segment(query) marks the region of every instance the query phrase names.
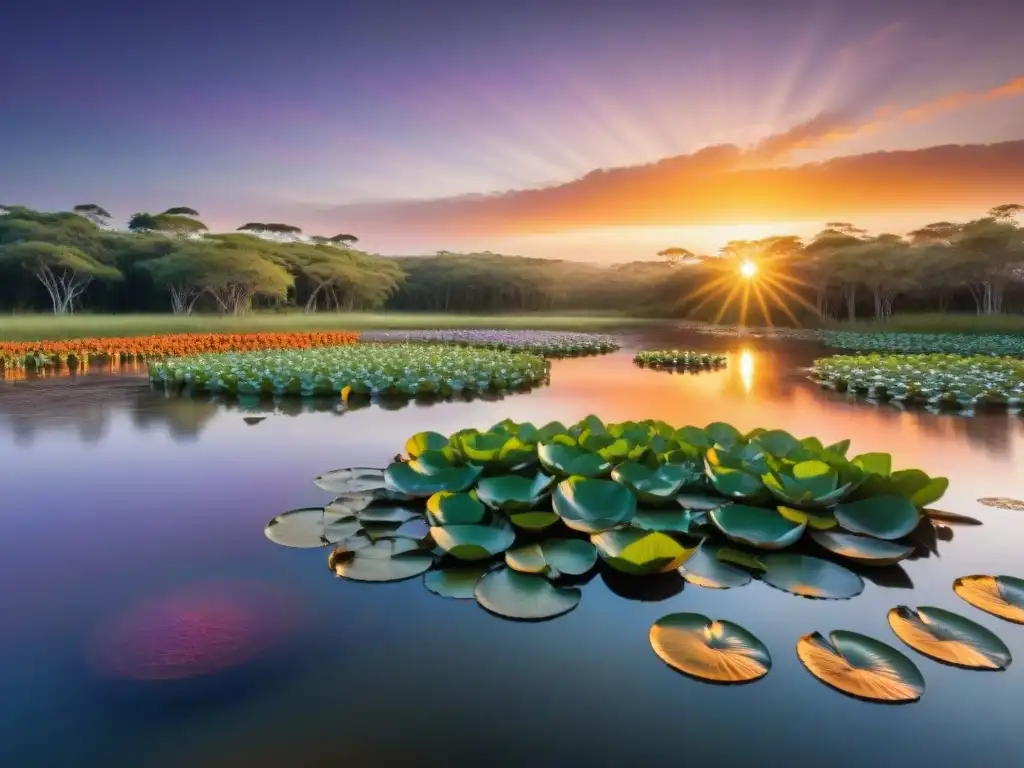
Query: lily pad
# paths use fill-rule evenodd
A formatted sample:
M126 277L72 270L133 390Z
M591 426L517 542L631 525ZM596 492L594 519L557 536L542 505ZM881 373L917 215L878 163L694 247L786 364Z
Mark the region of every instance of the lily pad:
M671 501L683 486L693 483L700 479L700 473L690 466L682 464L664 464L655 469L639 463L630 461L618 465L612 472L612 479L632 490L640 502L656 505L665 504Z
M985 506L1016 511L1024 511L1024 501L1011 498L1001 497L984 497L976 500Z
M822 559L795 553L773 553L765 556L764 561L766 570L762 578L768 584L779 589L804 597L824 599L847 599L857 596L863 591L864 583L860 576L838 564Z
M631 529L604 531L592 536L591 540L601 558L614 569L628 574L640 576L667 572L676 569L685 563L696 549L687 549L674 539L666 534L654 531L650 532Z
M413 497L428 497L440 491L460 492L468 489L477 479L482 471L481 467L470 465L459 467L450 467L431 474L419 473L407 463L397 462L391 464L383 473L389 488Z
M1024 579L1008 576L972 575L955 579L953 586L954 592L965 601L981 610L1011 622L1024 624Z
M637 509L631 521L632 525L642 530L683 533L688 533L694 521L692 513L684 509Z
M473 561L487 559L505 551L515 541L515 532L508 523L501 521L491 525L452 525L431 527L430 534L437 546L456 559L467 561Z
M595 453L587 452L576 446L559 443L542 443L537 446L538 456L543 467L550 472L562 477L579 476L591 478L607 476L613 467L611 463Z
M893 631L903 642L920 653L946 663L962 667L977 669L1003 670L1011 663L1012 657L1009 649L996 635L986 628L962 616L936 607L920 607L915 610L906 606L898 606L888 612L888 621Z
M526 511L528 512L509 513L509 520L518 528L532 532L537 532L545 530L556 523L560 518L555 512L545 511Z
M329 566L338 576L355 581L378 582L399 581L414 577L430 569L433 563L433 557L430 552L420 549L416 543L407 539L383 539L354 552L341 548L334 550L329 559Z
M828 530L838 527L838 521L830 510L802 510L780 505L777 510L782 517L796 524L803 524L812 531L817 530L821 531Z
M885 494L850 503L840 504L835 507L835 515L841 526L846 530L888 540L896 539L907 535L919 524L920 514L910 499L900 496Z
M676 502L685 509L694 512L705 512L714 510L732 503L727 499L721 497L694 493L682 493L676 496Z
M569 528L588 533L598 533L629 521L634 515L636 508L636 497L625 487L610 480L588 478L573 476L558 484L552 496L553 509Z
M665 616L656 621L651 628L649 637L653 650L666 664L690 676L719 683L748 683L764 677L771 669L771 658L768 650L758 638L741 626L725 620L714 620L697 613L673 613Z
M761 478L741 470L721 466L713 469L709 469L707 473L712 485L718 493L730 500L757 502L769 497L769 493Z
M442 597L457 599L475 599L474 591L477 583L488 570L488 566L461 566L428 571L424 576L424 585L430 591Z
M705 426L704 431L714 444L727 449L739 443L743 440L743 435L734 427L726 423L718 422L714 422Z
M697 586L714 589L725 589L745 586L751 582L752 577L749 572L719 559L716 553L722 548L717 545L709 544L704 542L683 565L679 570L686 581Z
M268 539L279 545L297 548L312 548L323 547L334 544L358 533L361 529L360 523L349 516L338 516L327 512L321 507L291 510L275 517L266 526L264 532Z
M579 539L550 539L542 542L534 543L508 550L505 554L506 565L519 572L541 574L553 579L563 575L581 575L591 570L596 563L597 555L594 545L587 541Z
M538 505L555 481L553 477L538 472L532 479L518 475L507 475L481 478L475 490L480 500L490 508L507 512L519 512L531 510Z
M764 572L767 568L759 554L731 547L719 547L715 555L720 561L744 568L750 571L760 572Z
M404 506L384 505L371 505L358 512L355 516L364 523L396 523L400 524L421 516L415 511Z
M729 538L747 545L763 549L782 549L796 542L804 532L806 525L794 523L784 518L773 509L734 504L710 511L709 516L714 525Z
M486 508L476 497L468 493L455 493L448 491L439 491L428 498L426 508L435 525L468 525L480 523L486 514Z
M488 611L507 618L528 621L538 621L552 618L567 613L577 606L581 597L580 589L553 586L544 576L524 573L505 567L487 574L480 579L475 588L475 596L479 604Z
M326 491L337 494L353 494L385 488L384 470L377 468L343 468L328 472L316 478L314 482L318 487Z
M401 524L391 535L395 538L403 538L410 539L414 541L424 541L430 534L430 526L423 517L418 516Z
M864 565L879 566L891 565L908 557L914 552L915 547L862 535L837 531L811 531L810 538L824 548L833 553Z
M842 692L861 699L894 703L917 701L925 690L925 681L915 664L895 648L862 634L836 629L827 639L817 632L802 637L797 644L797 655L809 672L826 684Z
M922 514L932 520L952 525L983 525L982 521L976 518L952 512L927 508L922 510Z
M446 436L436 432L427 431L415 434L406 441L405 448L406 454L413 459L419 458L423 454L428 451L443 450L449 446L449 440Z

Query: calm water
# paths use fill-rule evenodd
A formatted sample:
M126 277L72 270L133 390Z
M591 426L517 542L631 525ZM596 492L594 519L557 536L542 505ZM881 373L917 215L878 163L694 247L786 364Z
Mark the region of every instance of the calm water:
M950 589L955 576L977 573L1024 575L1024 514L980 507L977 496L1024 497L1024 419L1000 416L969 419L875 407L821 392L796 370L822 351L812 346L662 334L625 336L626 348L616 355L554 362L551 386L500 400L384 409L280 413L250 426L237 408L163 397L132 385L73 395L48 390L46 408L25 398L27 384L0 384L0 466L4 480L0 569L4 587L0 639L0 765L7 766L569 766L672 765L705 761L729 765L1023 765L1024 628L990 617L960 601ZM892 451L897 465L949 476L953 484L939 507L983 518L983 527L956 527L934 554L877 573L857 599L833 602L804 600L758 583L725 592L671 584L659 594L629 594L599 573L585 587L579 608L549 623L523 624L500 620L469 601L442 600L417 580L379 586L345 582L326 569L328 550L291 550L268 543L261 529L280 511L330 500L310 482L318 473L338 467L385 465L413 432L489 426L500 419L573 422L592 412L609 421L657 417L678 425L730 421L740 428L777 427L831 441L852 437L852 452ZM257 660L229 672L184 682L112 683L89 662L92 639L136 606L171 593L211 594L228 589L273 588L254 624L279 629L288 637ZM904 650L922 670L928 686L922 701L897 708L853 700L824 686L802 668L793 650L800 635L837 628L867 633ZM767 678L746 686L713 686L677 675L654 656L646 637L652 621L679 610L740 622L766 642L775 662ZM886 611L897 604L944 606L995 630L1017 658L1006 673L981 673L948 668L904 648L887 627ZM728 370L682 376L633 367L631 350L641 342L729 350Z

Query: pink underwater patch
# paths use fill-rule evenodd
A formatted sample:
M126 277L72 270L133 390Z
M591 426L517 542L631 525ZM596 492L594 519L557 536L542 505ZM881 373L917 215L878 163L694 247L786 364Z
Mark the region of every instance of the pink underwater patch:
M297 624L299 615L288 595L266 585L240 582L217 582L195 585L151 600L99 627L91 638L88 655L97 671L107 676L146 681L171 680L206 675L248 662L280 642Z

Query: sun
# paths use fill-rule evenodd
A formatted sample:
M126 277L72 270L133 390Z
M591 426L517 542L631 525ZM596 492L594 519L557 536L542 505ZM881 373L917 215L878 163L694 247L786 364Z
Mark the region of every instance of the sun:
M744 260L740 266L739 270L742 277L749 280L754 278L757 272L757 264L750 260Z

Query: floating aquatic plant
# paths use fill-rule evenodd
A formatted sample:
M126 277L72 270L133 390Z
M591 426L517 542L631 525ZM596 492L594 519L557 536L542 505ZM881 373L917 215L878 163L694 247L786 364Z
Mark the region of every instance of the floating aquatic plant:
M717 368L727 365L727 357L722 355L698 352L690 350L666 349L662 350L642 350L635 355L634 361L638 366L656 368L689 369L695 370Z
M1024 336L1008 334L904 333L863 333L836 331L823 331L821 337L825 344L831 347L855 350L907 354L940 353L964 355L1024 356Z
M586 333L574 333L539 330L439 330L381 331L364 333L361 338L364 342L432 343L471 346L532 353L555 358L603 354L615 351L620 347L612 337Z

